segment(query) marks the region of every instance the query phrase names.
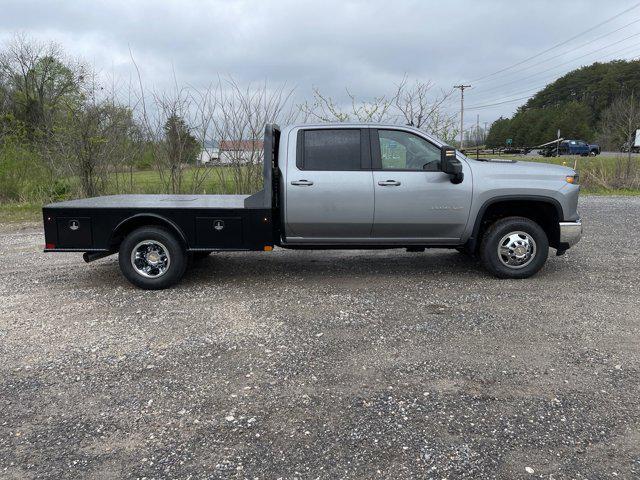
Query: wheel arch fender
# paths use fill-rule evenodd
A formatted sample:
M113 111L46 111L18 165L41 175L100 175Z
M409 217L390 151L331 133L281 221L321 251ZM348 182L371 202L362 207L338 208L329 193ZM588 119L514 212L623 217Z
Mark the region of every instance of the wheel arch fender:
M504 210L511 209L512 214L524 216L536 221L535 216L524 214L518 210L524 207L534 208L543 204L552 207L556 215L550 225L542 225L549 237L550 245L555 243L554 237L556 233L553 228L559 228L557 225L564 217L562 205L557 199L548 196L526 195L506 195L491 198L485 201L479 209L475 219L471 235L467 243L467 247L474 251L479 246L479 239L487 213L492 209L503 206L504 207L509 207ZM552 225L555 221L556 227Z
M126 218L120 221L113 230L109 239L109 243L112 247L119 246L126 235L138 228L145 226L159 226L164 227L176 235L179 242L186 248L188 248L188 243L185 235L181 228L173 221L161 215L153 213L139 213Z

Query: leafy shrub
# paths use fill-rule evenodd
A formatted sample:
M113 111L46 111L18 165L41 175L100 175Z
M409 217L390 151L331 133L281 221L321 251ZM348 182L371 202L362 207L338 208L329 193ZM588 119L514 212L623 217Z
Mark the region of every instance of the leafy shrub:
M52 186L50 171L43 163L38 156L30 147L17 142L8 141L0 145L0 199L6 201L39 201L46 197Z

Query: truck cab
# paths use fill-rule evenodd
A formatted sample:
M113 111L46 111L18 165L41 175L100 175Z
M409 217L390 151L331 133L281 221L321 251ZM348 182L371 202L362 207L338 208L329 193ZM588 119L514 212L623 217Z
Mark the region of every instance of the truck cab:
M380 248L405 248L410 251L421 251L427 248L449 248L480 257L487 270L501 278L527 278L542 269L551 246L560 255L580 239L582 227L577 208L579 188L577 172L564 166L528 162L472 159L422 131L405 125L340 124L294 125L281 130L275 125L266 125L264 141L264 189L252 195L173 195L100 197L48 205L44 209L46 251L84 251L87 262L118 251L121 270L131 282L143 288L163 288L177 282L184 272L187 256L201 256L213 251L236 250L270 250L275 246L294 249L332 248L355 249Z

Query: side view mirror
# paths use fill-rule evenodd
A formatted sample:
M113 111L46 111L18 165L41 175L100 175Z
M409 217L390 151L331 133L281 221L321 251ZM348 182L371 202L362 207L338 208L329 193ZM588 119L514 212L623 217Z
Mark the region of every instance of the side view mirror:
M458 184L462 182L464 178L462 164L456 157L456 151L452 147L444 146L441 150L441 171L451 176L451 183Z

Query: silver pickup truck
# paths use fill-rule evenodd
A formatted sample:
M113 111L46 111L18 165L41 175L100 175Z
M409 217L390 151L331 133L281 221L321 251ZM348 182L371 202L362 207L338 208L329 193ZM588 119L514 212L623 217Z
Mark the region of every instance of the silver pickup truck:
M119 252L119 263L124 276L140 288L162 289L180 280L190 257L201 257L213 251L271 251L275 247L303 249L339 248L344 249L399 248L420 252L427 248L454 248L465 253L479 256L486 269L499 278L527 278L543 268L551 246L559 256L581 239L582 227L577 208L579 189L577 172L569 168L549 164L515 161L471 159L420 130L405 125L341 124L295 125L280 130L276 125L266 125L264 141L264 189L252 195L123 195L74 200L44 206L45 251L83 252L86 262Z

